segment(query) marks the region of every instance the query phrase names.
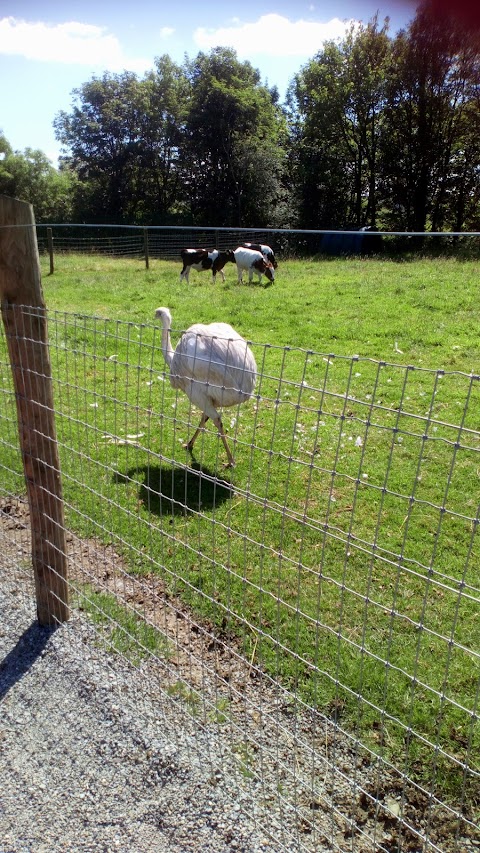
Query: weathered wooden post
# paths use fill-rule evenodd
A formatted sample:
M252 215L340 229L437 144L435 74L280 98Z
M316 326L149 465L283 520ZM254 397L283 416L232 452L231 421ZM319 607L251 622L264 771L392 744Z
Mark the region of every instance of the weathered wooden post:
M38 621L43 625L53 625L69 619L65 526L60 469L54 417L52 378L48 344L46 310L42 292L40 267L33 209L28 203L0 195L0 291L1 307L13 377L16 400L20 442L30 510L32 543L32 557L35 582Z
M47 242L49 255L50 265L50 275L54 274L54 268L53 245L53 231L51 227L47 227Z
M149 267L149 250L148 235L148 231L145 227L143 230L144 242L144 252L146 268L148 271Z

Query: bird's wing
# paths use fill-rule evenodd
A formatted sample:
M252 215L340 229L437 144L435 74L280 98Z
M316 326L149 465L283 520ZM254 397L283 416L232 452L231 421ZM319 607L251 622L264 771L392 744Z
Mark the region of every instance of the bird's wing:
M205 386L205 392L211 398L215 405L231 405L249 397L253 391L256 378L256 363L246 342L226 324L216 324L215 333L212 335L210 326L205 334L205 327L192 327L182 337L175 351L171 367L171 379L173 387L177 387L189 393L187 386L191 386L191 381ZM216 333L228 331L231 337L222 337Z

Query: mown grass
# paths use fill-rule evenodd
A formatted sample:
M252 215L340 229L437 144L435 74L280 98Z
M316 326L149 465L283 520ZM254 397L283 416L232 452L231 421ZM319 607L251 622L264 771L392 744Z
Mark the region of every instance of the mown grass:
M189 286L179 283L180 264L154 261L147 272L141 262L59 255L55 275L42 278L51 319L50 338L68 524L82 535L99 537L117 547L132 572L157 571L172 594L180 595L192 609L241 641L246 655L308 703L340 719L341 724L408 773L455 803L464 786L471 805L479 795L471 770L480 748L477 700L479 635L478 600L480 553L478 538L480 424L478 263L443 259L398 262L378 259L283 261L273 287L236 285L234 267L227 267L225 285L193 272ZM186 397L174 393L166 379L153 314L157 305L169 305L177 331L196 321L227 320L252 341L260 373L256 400L224 414L238 465L228 474L223 468L224 451L211 428L199 440L192 460L181 447L199 419ZM13 398L7 395L6 419L12 435L0 448L0 460L14 492L21 482L15 451Z

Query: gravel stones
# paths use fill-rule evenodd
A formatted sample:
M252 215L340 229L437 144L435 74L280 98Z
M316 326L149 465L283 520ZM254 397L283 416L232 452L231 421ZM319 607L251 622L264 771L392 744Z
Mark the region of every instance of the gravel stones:
M197 756L204 750L204 760L212 746L201 742L201 732L177 732L178 718L173 709L168 731L164 708L160 721L156 704L144 696L139 703L141 678L119 658L113 660L96 648L91 626L77 619L53 632L40 628L17 594L15 583L1 582L0 593L0 670L0 853L66 853L70 851L127 851L131 853L201 851L216 853L232 850L271 853L279 848L255 825L256 791L243 791L225 781L221 768L214 777L208 759L201 766Z

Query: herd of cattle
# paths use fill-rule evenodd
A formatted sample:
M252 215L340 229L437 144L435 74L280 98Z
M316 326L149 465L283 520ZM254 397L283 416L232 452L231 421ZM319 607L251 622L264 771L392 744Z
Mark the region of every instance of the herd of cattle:
M273 250L268 245L249 243L243 243L235 250L216 250L185 248L180 253L183 263L180 279L184 279L188 282L191 268L198 271L207 270L212 270L213 283L218 272L225 281L223 269L228 262L235 263L237 268L238 282L243 283L243 273L248 271L249 283L251 283L254 273L257 273L259 282L263 274L270 282L274 282L274 270L278 267Z

